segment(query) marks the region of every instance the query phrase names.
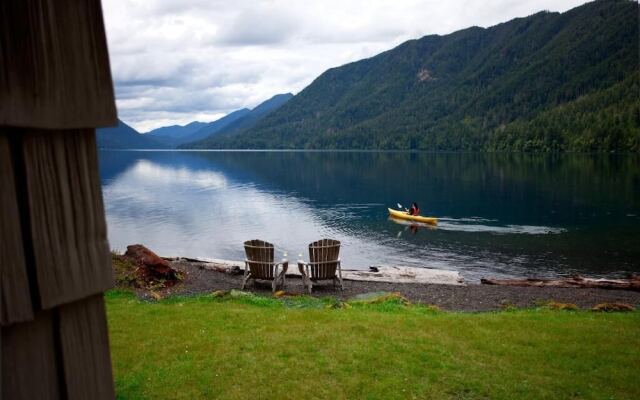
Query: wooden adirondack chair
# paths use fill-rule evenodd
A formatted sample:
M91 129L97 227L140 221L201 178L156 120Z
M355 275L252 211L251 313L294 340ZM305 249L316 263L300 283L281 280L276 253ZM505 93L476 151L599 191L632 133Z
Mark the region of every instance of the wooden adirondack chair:
M278 284L281 283L283 290L285 286L285 274L288 268L288 261L284 261L279 263L274 262L274 248L273 244L261 240L255 239L244 242L244 246L246 255L244 276L242 284L243 291L249 279L260 280L268 280L272 281L272 291L275 292ZM282 270L278 272L280 266Z
M299 261L297 265L302 276L303 283L310 293L312 292L312 282L323 280L332 280L335 288L336 283L340 283L340 288L344 290L341 274L341 266L339 257L340 241L329 239L323 239L318 241L314 242L309 245L309 262Z

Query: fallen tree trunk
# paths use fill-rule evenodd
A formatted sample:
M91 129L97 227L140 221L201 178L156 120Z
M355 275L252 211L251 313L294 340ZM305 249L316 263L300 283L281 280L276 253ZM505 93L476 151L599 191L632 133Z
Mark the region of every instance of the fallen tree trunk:
M536 279L532 278L524 279L481 279L481 284L525 287L550 287L573 288L592 288L611 289L640 291L640 276L632 275L628 278L624 279L601 279L585 278L580 276L576 276L568 278L552 279Z

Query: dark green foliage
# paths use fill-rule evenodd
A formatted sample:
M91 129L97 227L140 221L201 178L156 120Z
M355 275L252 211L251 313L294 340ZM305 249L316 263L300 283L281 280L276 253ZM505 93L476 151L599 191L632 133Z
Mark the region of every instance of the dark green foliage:
M590 94L543 112L528 120L515 121L501 129L496 129L489 144L491 150L546 151L568 150L575 151L591 151L610 150L640 152L640 105L638 100L640 91L640 81L637 73L607 89Z
M586 4L561 14L542 12L485 29L474 27L443 36L430 36L410 41L377 56L328 70L286 104L257 123L253 128L208 140L207 148L290 148L559 151L640 151L640 117L638 47L638 3L625 0L604 0Z

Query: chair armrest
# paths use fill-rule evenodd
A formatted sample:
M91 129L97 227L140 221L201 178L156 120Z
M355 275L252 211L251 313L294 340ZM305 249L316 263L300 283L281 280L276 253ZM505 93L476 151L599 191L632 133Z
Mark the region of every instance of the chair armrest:
M288 260L285 260L276 264L276 267L281 266L282 266L282 273L286 273L286 272L288 269Z
M300 273L304 276L306 276L305 267L310 265L309 264L303 260L298 260L298 269Z

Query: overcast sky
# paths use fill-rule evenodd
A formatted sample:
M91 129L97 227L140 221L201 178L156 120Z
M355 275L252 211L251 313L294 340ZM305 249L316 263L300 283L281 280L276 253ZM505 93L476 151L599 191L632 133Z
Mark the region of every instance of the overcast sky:
M562 12L581 4L584 0L436 0L264 0L103 0L103 6L119 117L141 132L172 124L185 124L195 120L209 122L237 109L254 106L276 94L290 92L296 94L327 69L374 55L408 40L431 34L445 34L474 25L486 27L544 10Z

